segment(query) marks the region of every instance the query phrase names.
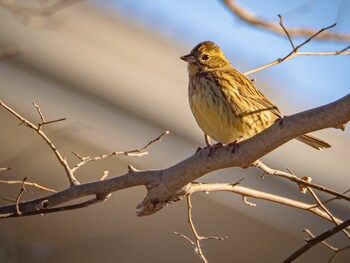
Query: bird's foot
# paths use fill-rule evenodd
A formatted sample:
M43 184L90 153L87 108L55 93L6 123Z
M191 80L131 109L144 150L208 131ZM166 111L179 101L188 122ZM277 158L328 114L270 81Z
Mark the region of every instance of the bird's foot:
M235 153L235 152L238 148L239 147L239 143L245 140L243 136L241 136L237 138L232 142L228 144L232 147L231 152L231 153Z
M220 142L217 143L212 145L206 146L210 148L209 149L208 157L211 157L214 151L222 147L224 145Z

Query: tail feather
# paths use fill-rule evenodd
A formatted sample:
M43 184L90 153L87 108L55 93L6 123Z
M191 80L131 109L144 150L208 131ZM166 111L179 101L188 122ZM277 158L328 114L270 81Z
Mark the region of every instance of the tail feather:
M324 141L314 136L307 134L299 136L296 139L318 150L322 150L324 148L330 148L331 146L331 145Z

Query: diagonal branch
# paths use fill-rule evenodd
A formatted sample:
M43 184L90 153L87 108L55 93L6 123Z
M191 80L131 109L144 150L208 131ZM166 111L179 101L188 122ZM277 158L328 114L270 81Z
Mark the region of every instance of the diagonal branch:
M284 30L280 27L275 22L266 20L258 17L254 14L236 4L236 1L232 0L222 0L225 6L237 17L242 21L254 26L262 28L274 33L279 34L285 34ZM350 36L349 34L333 32L328 32L317 36L317 39L322 40L335 40L341 42L350 42ZM309 37L315 34L317 30L309 28L301 27L303 28L294 28L288 27L290 28L286 28L291 36L298 37Z
M315 55L319 56L336 55L350 55L350 52L346 51L350 48L350 46L348 46L343 49L339 51L327 52L299 52L299 49L303 46L310 42L310 41L329 29L334 27L337 25L336 24L320 29L299 45L295 46L290 35L290 34L284 26L282 22L282 16L279 15L280 20L279 24L283 30L285 32L292 47L292 51L282 58L279 58L272 62L244 73L246 75L252 74L267 68L278 64L297 56L302 56Z
M307 243L296 251L282 262L283 263L289 263L293 261L310 249L317 244L323 241L349 226L350 226L350 218L349 218L342 223L317 236L308 240L307 239Z
M254 166L260 169L266 174L277 176L288 179L289 180L298 184L298 186L307 186L324 192L345 200L350 201L350 197L344 194L335 191L326 187L306 181L294 175L295 174L288 173L274 169L271 168L266 165L259 160L258 160L251 165Z
M71 169L73 173L82 166L90 162L92 162L104 159L113 156L121 155L132 156L140 157L149 153L144 151L153 144L160 141L164 136L169 134L170 132L169 131L165 131L157 137L149 142L144 146L140 148L132 150L126 151L117 152L113 152L109 154L105 154L98 156L92 157L86 156L88 157L84 157L74 152L72 153L80 159L80 162L78 163Z
M68 164L66 160L61 154L56 147L42 130L42 125L46 124L47 123L44 118L41 112L39 107L34 103L33 103L37 110L39 114L42 121L38 126L35 125L31 122L26 119L10 107L4 103L0 99L0 106L1 106L17 118L28 127L36 131L43 139L49 146L54 153L57 158L62 166L63 166L68 177L69 181L71 185L75 185L79 184ZM58 120L50 121L49 123L60 121L65 119L60 119Z
M41 190L50 192L54 193L58 192L56 190L48 188L36 183L26 181L25 180L24 185L27 185L32 186ZM0 180L0 183L3 184L23 184L23 181L19 181L13 180L12 181Z
M307 211L328 221L333 222L333 219L338 225L343 221L335 217L330 217L324 210L314 206L314 204L302 202L278 195L269 193L254 189L234 184L217 183L213 184L200 184L192 183L188 185L187 192L188 194L192 194L198 192L214 192L223 191L230 192L241 195L243 197L249 197L261 200L269 201L275 203L291 207L302 210Z

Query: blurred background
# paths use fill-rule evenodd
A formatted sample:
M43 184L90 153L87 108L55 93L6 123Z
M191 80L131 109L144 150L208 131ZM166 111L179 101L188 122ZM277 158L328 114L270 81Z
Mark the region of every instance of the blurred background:
M210 40L216 42L223 50L234 66L244 72L284 56L292 50L287 37L250 26L238 20L220 0L147 1L143 0L101 0L97 1L80 1L61 10L43 13L37 12L32 8L42 8L55 1L0 1L0 46L3 52L21 51L18 55L0 58L0 99L35 123L40 121L32 102L39 104L47 120L67 117L66 121L46 126L44 130L72 166L78 161L71 151L87 157L139 148L166 130L172 132L161 141L151 146L148 155L140 158L130 157L118 157L89 164L78 171L78 179L82 182L98 180L107 169L112 177L125 173L129 163L138 169L162 169L180 161L194 153L198 146L204 146L203 134L196 124L187 102L187 65L178 58L189 52L199 41ZM106 202L80 210L39 216L2 220L0 224L0 258L2 262L200 262L190 244L172 232L176 231L192 237L187 221L186 205L184 201L173 204L149 217L136 218L135 207L143 198L146 192L142 186L117 192ZM203 250L210 262L279 262L303 244L304 234L301 229L308 228L316 235L333 226L311 214L275 204L253 200L257 207L249 207L242 202L241 197L228 193L210 193L193 196L193 218L200 235L228 235L225 241L204 241ZM350 92L349 56L298 57L250 76L262 92L278 105L282 112L287 115L332 102ZM64 171L46 144L33 132L4 110L0 109L0 166L13 168L0 174L1 180L21 180L28 175L28 180L59 190L69 186ZM311 176L315 182L341 192L349 189L350 132L331 129L315 133L334 146L329 150L317 151L298 142L289 142L261 159L272 168L284 170L288 167L298 176ZM332 31L350 33L350 3L344 0L326 1L267 1L248 0L237 3L260 17L278 23L277 13L283 15L285 26L311 27L317 29L338 23ZM296 186L278 178L266 177L262 180L260 170L232 168L216 172L201 178L201 182L235 182L245 177L242 185L312 203L311 196L301 194ZM301 51L338 51L350 44L345 42L314 40ZM300 258L297 262L327 262L333 252L319 245ZM342 202L334 202L328 206L334 215L344 219L350 217L350 206ZM16 198L21 186L0 184L0 197ZM22 199L30 199L48 194L29 187ZM331 240L335 246L343 247L349 242L341 235ZM338 255L333 262L349 262L350 251ZM295 38L295 44L302 43L302 39ZM329 197L319 193L322 201ZM1 201L2 206L9 201Z

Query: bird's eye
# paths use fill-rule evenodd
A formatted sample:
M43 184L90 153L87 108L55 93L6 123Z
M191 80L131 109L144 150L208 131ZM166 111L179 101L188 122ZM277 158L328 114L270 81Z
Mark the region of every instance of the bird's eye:
M202 60L208 60L210 56L207 54L203 54L202 56Z

